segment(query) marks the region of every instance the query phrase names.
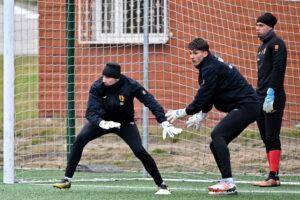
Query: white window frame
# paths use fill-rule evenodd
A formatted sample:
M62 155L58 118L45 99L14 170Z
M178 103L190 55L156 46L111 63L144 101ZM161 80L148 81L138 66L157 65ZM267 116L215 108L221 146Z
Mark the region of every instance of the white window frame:
M94 38L89 40L87 39L83 40L81 37L81 31L79 30L79 43L100 44L142 44L144 41L144 37L143 33L123 33L124 28L124 24L123 13L124 13L123 6L124 0L111 0L114 6L113 17L113 25L112 27L113 33L103 33L102 16L101 9L102 11L102 3L107 0L94 0L95 2L92 15L93 17L93 28L91 31L93 32ZM167 0L162 0L164 5L163 12L163 31L160 33L151 33L149 29L149 44L164 44L168 41L169 37L167 25L168 18L167 17ZM79 29L84 26L81 22L81 12L80 11L79 20ZM155 1L150 0L149 6ZM148 23L151 23L150 19ZM158 17L157 15L153 17Z

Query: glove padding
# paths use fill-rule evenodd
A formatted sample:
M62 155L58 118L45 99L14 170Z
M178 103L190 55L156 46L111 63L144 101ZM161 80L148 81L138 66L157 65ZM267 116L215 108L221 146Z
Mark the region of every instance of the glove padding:
M275 101L274 90L272 88L268 88L267 92L267 96L265 98L263 106L263 111L267 112L265 113L270 113L274 110L273 107L274 99Z
M167 121L165 121L161 123L161 125L163 128L163 134L162 136L164 141L166 139L167 133L171 138L175 137L173 136L179 134L183 131L182 130L181 128L176 128L171 124Z
M109 129L116 128L120 129L121 124L117 122L112 121L108 121L102 120L101 122L100 120L99 126L103 129L107 130Z
M172 123L176 120L176 119L184 117L187 115L185 109L179 109L177 110L168 110L168 112L164 115L168 118L166 119Z
M194 126L196 130L200 130L202 121L206 118L207 114L208 113L203 113L202 111L198 113L193 115L192 117L189 117L188 121L186 121L187 128L193 127Z

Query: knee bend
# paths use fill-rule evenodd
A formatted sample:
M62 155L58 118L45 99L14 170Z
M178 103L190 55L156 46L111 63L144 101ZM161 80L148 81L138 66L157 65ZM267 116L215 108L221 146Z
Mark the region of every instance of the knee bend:
M221 141L226 140L217 132L212 132L211 136L212 140L212 143L218 143L216 142Z
M148 154L145 149L141 148L139 149L137 149L133 151L136 157L141 158L145 156L145 155L149 155Z

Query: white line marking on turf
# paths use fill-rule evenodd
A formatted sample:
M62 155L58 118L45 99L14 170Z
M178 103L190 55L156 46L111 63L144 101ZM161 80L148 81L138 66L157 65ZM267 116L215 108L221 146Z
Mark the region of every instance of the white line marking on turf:
M141 181L139 180L146 181L151 181L154 179L150 178L95 178L93 179L83 179L73 180L73 182L80 182L84 181L91 182L104 182L123 181ZM171 182L183 182L202 183L213 183L218 181L219 180L208 179L204 180L198 179L178 179L166 178L163 180ZM37 183L54 182L58 180L49 180L47 181L20 181L20 183ZM236 183L248 184L252 184L258 181L251 181L235 180ZM300 182L281 182L281 185L300 185Z
M108 188L127 189L140 189L155 190L156 188L157 187L143 186L122 186L104 185L81 185L75 184L77 185L72 185L72 187L87 187L92 188L90 187L99 188ZM245 189L239 190L238 188L238 192L247 193L278 193L285 194L283 193L294 194L300 194L300 191L284 190L243 190ZM206 188L186 188L170 187L171 191L206 191L208 192ZM50 186L49 184L33 184L35 185Z

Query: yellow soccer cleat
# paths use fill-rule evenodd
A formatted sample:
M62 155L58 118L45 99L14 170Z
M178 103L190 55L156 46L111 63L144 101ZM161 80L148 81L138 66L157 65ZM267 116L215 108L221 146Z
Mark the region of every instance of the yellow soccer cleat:
M66 179L62 179L60 182L53 184L53 187L61 189L69 189L71 186L71 182Z

